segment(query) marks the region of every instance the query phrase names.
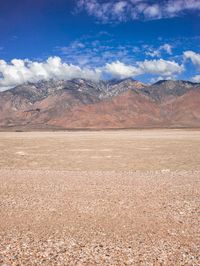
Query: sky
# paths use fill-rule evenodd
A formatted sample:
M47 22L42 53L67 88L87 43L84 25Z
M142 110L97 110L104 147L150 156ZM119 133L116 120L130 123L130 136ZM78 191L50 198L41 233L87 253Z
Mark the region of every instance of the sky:
M146 83L152 83L164 79L179 79L200 82L200 0L162 0L158 1L152 0L92 0L0 0L0 91L5 90L26 82L36 82L40 80L83 78L96 80L103 79L121 79L131 77Z

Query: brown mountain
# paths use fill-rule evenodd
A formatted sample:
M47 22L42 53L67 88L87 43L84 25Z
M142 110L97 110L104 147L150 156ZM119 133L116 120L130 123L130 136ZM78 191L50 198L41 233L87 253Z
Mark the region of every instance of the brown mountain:
M46 128L89 128L99 129L104 128L125 128L148 127L200 127L200 84L183 81L160 81L152 85L145 85L137 81L131 79L104 81L95 82L90 80L76 79L68 81L57 81L53 80L34 83L27 83L6 91L0 93L0 127Z

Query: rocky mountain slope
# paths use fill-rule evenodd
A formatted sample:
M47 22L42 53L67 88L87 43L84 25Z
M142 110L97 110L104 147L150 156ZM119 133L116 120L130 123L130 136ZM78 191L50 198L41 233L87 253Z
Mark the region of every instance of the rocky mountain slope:
M200 127L200 84L186 81L160 81L152 85L146 85L131 79L104 81L95 82L95 81L80 79L74 79L67 81L61 80L57 81L53 80L34 83L26 83L4 92L0 92L0 127L15 127L36 128L48 127L65 128L91 128L95 129L110 128L126 128L149 127Z

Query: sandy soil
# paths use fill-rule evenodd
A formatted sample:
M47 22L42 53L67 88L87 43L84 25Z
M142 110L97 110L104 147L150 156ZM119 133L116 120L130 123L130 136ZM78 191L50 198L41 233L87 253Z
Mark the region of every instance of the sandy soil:
M58 132L0 133L0 265L118 265L200 265L200 142L200 132L188 130L129 130L125 131L87 132Z

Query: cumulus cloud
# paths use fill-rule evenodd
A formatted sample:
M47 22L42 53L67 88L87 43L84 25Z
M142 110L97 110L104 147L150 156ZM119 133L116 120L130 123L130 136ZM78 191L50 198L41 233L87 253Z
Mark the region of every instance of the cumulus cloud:
M106 65L103 69L104 72L112 76L113 77L118 78L122 78L133 77L137 76L142 73L140 69L134 66L129 65L125 65L125 64L119 61L115 61L117 62L107 63Z
M198 53L196 53L192 51L185 51L184 53L184 57L187 61L187 59L191 60L194 65L198 67L200 67L200 54Z
M160 75L165 77L166 76L171 76L175 74L180 74L184 70L184 66L182 65L180 65L174 61L169 61L161 59L157 60L146 60L142 62L139 62L138 65L141 71L141 72L146 73Z
M57 79L61 79L68 80L74 78L81 78L92 79L96 80L100 78L101 73L99 69L81 68L71 64L67 64L62 62L60 57L50 57L44 62L40 62L27 60L13 59L10 64L3 60L0 60L0 86L1 90L5 90L28 81L32 82L36 82L42 80Z
M105 23L126 21L129 20L146 19L146 20L150 19L154 19L169 18L183 15L185 12L193 10L198 11L200 10L200 0L173 0L157 1L158 3L153 2L146 0L110 0L102 3L100 0L77 0L77 11L85 10L89 15L96 17L100 21Z
M106 64L107 65L103 68L103 72L104 72L111 75L112 77L121 78L134 77L143 74L148 74L159 75L163 77L168 78L178 74L182 73L184 69L184 66L177 63L173 61L169 61L161 59L157 60L147 60L140 62L136 62L135 66L130 65L126 65L123 63L119 61L114 62Z
M111 78L120 78L134 77L145 73L156 75L160 75L164 77L171 76L179 74L184 70L183 66L173 61L167 61L162 59L158 60L146 60L142 62L135 62L135 65L126 64L120 61L115 61L110 63L106 63L104 66L96 68L82 67L75 65L62 62L61 57L49 57L46 61L42 62L32 61L28 60L14 59L9 63L3 60L0 60L0 91L8 89L28 81L32 82L36 82L42 80L58 79L69 80L75 78L82 78L87 79L98 80L104 78L105 76Z

